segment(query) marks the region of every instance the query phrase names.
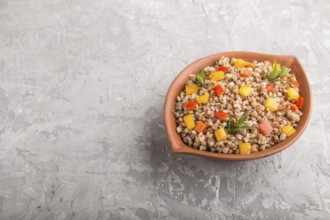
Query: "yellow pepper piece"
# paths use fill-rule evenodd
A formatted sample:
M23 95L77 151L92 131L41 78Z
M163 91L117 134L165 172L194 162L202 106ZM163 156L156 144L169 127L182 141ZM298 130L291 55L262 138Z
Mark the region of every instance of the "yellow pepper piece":
M200 104L204 104L208 103L209 95L207 92L206 94L202 95L197 98L197 103Z
M244 86L241 86L239 91L240 95L244 96L242 97L246 97L253 91L253 87L252 89L251 87L247 85L242 85Z
M195 126L195 120L193 114L189 114L185 116L184 115L183 119L187 129L190 130L192 130Z
M220 80L224 79L224 73L221 71L217 71L213 73L212 73L210 77L210 80L216 81L220 81Z
M281 70L281 65L277 63L276 64L277 68L277 72L280 72ZM272 67L274 70L275 66L275 63L273 63Z
M297 90L293 88L289 88L287 91L287 93L290 99L297 100L299 98L299 94Z
M278 109L279 103L275 100L271 98L267 98L265 103L265 107L267 108L271 111L276 111Z
M227 139L227 137L224 127L221 128L215 131L215 134L217 141L223 141Z
M251 143L240 143L239 146L239 150L240 154L250 154L251 152Z
M198 92L199 88L196 84L190 84L192 85L187 85L185 88L187 96L188 95L190 95Z
M244 60L240 59L236 59L235 64L234 62L234 66L238 68L242 68L246 66L247 64L248 63Z
M242 59L236 59L235 63L234 64L235 67L239 68L248 67L254 68L257 66L253 63L251 63L246 61Z
M289 136L295 133L296 130L290 125L286 125L288 126L283 127L282 132L285 134L287 135L285 136Z

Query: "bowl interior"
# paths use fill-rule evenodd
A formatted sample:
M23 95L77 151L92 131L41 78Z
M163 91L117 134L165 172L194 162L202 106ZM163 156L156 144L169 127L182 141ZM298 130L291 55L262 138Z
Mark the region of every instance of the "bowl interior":
M178 153L186 153L209 157L212 158L232 160L250 160L265 157L277 153L293 144L302 134L308 124L311 113L311 92L309 82L305 71L296 57L288 55L277 55L265 54L250 52L224 52L211 55L200 59L192 63L182 70L172 83L168 91L165 102L164 111L164 116L166 129L173 152ZM304 99L304 105L302 111L303 115L296 129L296 133L292 135L285 140L265 150L246 155L234 154L223 154L197 150L186 145L176 131L176 123L174 114L176 101L176 98L183 89L190 74L195 74L201 69L207 66L211 66L215 64L215 62L221 58L221 56L240 58L249 61L255 60L260 61L268 61L273 62L276 58L276 62L291 68L291 72L295 73L297 79L299 83L300 94Z

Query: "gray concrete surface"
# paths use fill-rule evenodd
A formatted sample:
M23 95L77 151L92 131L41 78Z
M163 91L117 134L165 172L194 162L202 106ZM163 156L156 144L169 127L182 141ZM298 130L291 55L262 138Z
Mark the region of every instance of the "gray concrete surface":
M330 219L330 14L330 1L325 1L187 1L165 1L139 0L133 1L105 0L0 0L0 219L115 219ZM248 162L235 162L215 161L197 157L171 154L162 119L162 109L167 89L177 73L194 60L209 54L233 50L244 50L280 54L292 54L298 57L307 71L312 85L314 102L311 123L301 138L289 149L272 157Z

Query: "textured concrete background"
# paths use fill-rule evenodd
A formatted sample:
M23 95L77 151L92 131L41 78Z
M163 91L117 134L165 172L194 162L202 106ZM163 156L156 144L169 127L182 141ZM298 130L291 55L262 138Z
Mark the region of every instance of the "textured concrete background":
M325 1L300 1L296 0L264 2L258 1L187 1L53 0L0 0L0 219L144 219L330 219L330 14L330 3ZM208 54L233 50L245 50L281 54L293 54L300 58L309 75L313 90L313 112L310 125L300 140L287 150L269 158L248 162L235 162L215 161L192 156L171 154L162 119L162 110L166 91L176 74L192 61Z

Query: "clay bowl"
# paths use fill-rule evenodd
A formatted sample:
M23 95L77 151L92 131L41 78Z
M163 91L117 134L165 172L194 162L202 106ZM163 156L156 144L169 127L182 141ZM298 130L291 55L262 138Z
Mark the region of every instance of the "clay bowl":
M250 52L224 52L211 55L200 59L192 63L182 70L171 84L166 97L164 108L164 115L166 130L173 152L180 153L192 154L211 158L229 160L249 160L261 158L269 156L279 152L289 147L301 136L308 124L312 109L312 98L310 86L306 73L298 60L295 56L287 55L277 55L265 54ZM214 65L216 61L222 56L240 58L249 61L255 60L259 61L263 61L267 60L272 62L276 59L277 62L292 69L292 72L295 73L297 79L300 84L300 94L304 99L304 105L302 110L303 114L294 134L289 137L284 141L263 151L258 152L245 155L235 154L226 154L216 153L194 149L186 145L181 139L179 135L176 131L176 123L174 113L176 98L183 89L187 80L189 75L197 73L201 69L205 67Z

